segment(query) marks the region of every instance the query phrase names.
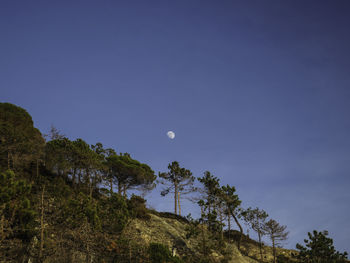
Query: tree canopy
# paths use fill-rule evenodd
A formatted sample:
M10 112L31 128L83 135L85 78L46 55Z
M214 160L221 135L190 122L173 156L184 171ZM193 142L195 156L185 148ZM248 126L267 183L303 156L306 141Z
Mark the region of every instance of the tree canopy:
M301 263L343 263L347 262L347 252L339 253L335 248L333 244L333 239L328 237L328 231L319 232L315 230L312 233L308 232L308 239L304 239L305 247L297 243L296 248L300 251L296 257Z

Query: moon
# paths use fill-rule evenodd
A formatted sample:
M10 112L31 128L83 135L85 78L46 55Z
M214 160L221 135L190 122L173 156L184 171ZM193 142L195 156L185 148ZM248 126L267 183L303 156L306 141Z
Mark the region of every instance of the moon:
M168 131L167 134L168 138L173 139L175 138L175 133L172 131Z

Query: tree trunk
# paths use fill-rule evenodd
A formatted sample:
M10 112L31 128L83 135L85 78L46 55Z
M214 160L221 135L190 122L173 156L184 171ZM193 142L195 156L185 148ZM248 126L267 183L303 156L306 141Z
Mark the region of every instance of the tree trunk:
M39 161L37 158L36 163L36 177L39 178Z
M76 168L73 169L72 181L73 187L75 187L76 173Z
M113 191L113 181L111 176L109 181L110 187L110 192L112 195Z
M273 252L273 262L276 263L276 253L275 242L274 238L272 238Z
M123 197L126 198L127 196L126 189L127 191L126 186L126 184L124 184L123 187Z
M228 213L227 218L228 216L228 239L230 243L231 228L231 222L230 217L231 217Z
M89 194L90 198L92 198L92 194L94 186L95 175L94 177L93 173L92 171L89 175Z
M119 181L118 184L118 194L122 195L122 185Z
M174 196L174 206L175 204L174 211L175 209L174 213L177 214L177 199L178 191L177 186L175 183Z
M78 178L78 183L80 187L81 184L81 171L79 171Z
M235 222L239 228L240 230L240 236L238 242L238 249L240 249L240 246L243 234L243 229L235 215L231 209L230 212L235 221Z
M180 194L178 191L178 208L179 214L181 217L181 212L180 199Z
M261 262L263 262L262 246L261 238L261 234L259 230L258 232L259 246L260 250Z
M39 257L41 260L42 256L43 249L44 243L44 198L45 186L44 184L41 196L41 211L40 230L40 246Z
M218 208L219 212L220 225L221 223L220 228L220 232L221 240L223 240L223 224L224 226L223 220L224 222L223 215L221 207L221 204L219 204L219 210Z

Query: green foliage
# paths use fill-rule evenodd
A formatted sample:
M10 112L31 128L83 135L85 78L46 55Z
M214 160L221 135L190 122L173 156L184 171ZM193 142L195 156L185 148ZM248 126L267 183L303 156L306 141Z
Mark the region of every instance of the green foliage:
M128 222L130 217L129 213L128 206L126 199L119 194L114 193L108 198L100 201L99 211L102 221L102 226L103 230L109 232L118 233L122 231Z
M25 168L32 162L41 158L42 150L44 144L44 140L39 130L34 128L32 119L28 112L21 108L9 103L0 103L0 168L21 171Z
M277 259L277 263L291 263L296 262L294 261L288 257L284 255L278 255L276 259Z
M201 222L207 224L208 228L213 234L222 231L222 226L218 219L218 215L217 211L219 202L220 202L219 198L220 188L219 180L216 176L215 178L209 171L205 171L203 178L198 178L198 181L202 183L204 188L203 190L204 194L204 198L198 202L198 203L201 208Z
M150 261L153 263L181 263L182 261L177 257L173 257L167 246L157 243L150 243L148 250L149 256Z
M84 222L88 222L92 228L97 230L101 229L101 224L97 208L97 202L89 197L82 193L80 193L76 198L72 198L68 200L67 204L64 210L64 216L67 224L74 228L80 226Z
M143 219L147 219L146 220L150 219L150 216L148 211L145 205L146 201L146 200L141 197L136 195L132 195L130 199L129 201L128 199L128 208L132 217Z
M187 224L185 229L186 233L186 239L188 239L192 237L197 237L200 233L200 221L198 220L194 220L191 215L190 213L186 218L188 219L189 223L190 224Z
M35 233L35 225L36 227L35 219L36 215L35 210L31 207L31 203L29 199L31 192L31 185L24 180L16 179L14 172L9 170L4 173L0 173L0 214L4 216L3 220L7 221L8 228L4 233L10 233L12 236L17 237L25 241L29 241Z
M162 191L160 195L165 196L170 193L174 193L174 213L181 215L181 211L180 200L181 200L180 195L186 195L195 191L197 189L193 186L194 184L195 178L190 170L183 168L181 168L178 162L175 161L168 165L168 172L159 173L160 183L161 183L167 186Z
M241 215L251 228L259 234L262 235L266 234L263 231L263 227L265 223L265 221L268 216L268 214L263 210L261 210L258 208L253 209L249 207L248 209L242 211L241 214Z
M118 193L126 196L126 191L130 189L137 188L141 188L145 190L153 189L156 176L153 171L148 165L140 163L136 160L132 159L129 154L125 153L120 155L115 154L109 155L106 159L107 172L106 177L110 182L111 193L113 188L112 185L117 182L118 188Z
M264 230L265 222L268 216L268 215L265 211L258 208L253 209L249 207L248 209L242 211L240 215L240 216L244 218L245 222L258 234L259 248L260 252L260 256L261 262L263 259L262 244L261 237L267 233Z
M319 232L314 229L313 233L308 233L309 240L306 239L304 240L306 247L299 244L296 245L296 248L300 251L296 257L301 263L343 263L347 262L347 252L341 253L337 251L333 245L333 240L327 237L328 233L327 231Z

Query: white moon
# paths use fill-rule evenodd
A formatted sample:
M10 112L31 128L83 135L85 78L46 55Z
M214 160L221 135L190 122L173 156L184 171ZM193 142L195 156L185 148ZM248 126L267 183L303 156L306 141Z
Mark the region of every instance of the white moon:
M169 131L168 130L167 135L170 139L174 139L175 137L175 133L173 131Z

